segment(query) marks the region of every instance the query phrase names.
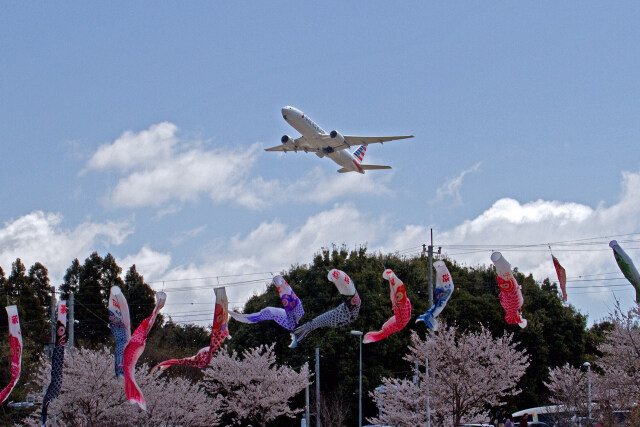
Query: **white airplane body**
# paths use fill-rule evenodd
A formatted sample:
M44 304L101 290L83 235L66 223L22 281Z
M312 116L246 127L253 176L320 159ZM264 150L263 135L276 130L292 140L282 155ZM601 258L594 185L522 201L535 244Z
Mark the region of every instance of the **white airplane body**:
M265 149L265 151L295 151L314 152L321 158L326 156L342 167L338 173L355 172L363 174L365 170L382 169L391 169L391 166L361 164L369 143L381 143L394 140L413 138L413 135L401 136L374 137L370 136L344 136L334 129L328 134L307 116L299 110L289 105L281 109L284 120L302 135L296 140L285 134L281 139L281 145ZM353 153L346 149L359 144L359 146Z

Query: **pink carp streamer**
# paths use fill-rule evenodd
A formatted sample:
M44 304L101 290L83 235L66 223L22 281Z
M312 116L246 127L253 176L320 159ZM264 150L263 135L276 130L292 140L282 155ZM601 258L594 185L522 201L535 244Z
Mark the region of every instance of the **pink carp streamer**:
M166 299L166 295L163 291L156 293L156 305L152 313L148 318L144 319L134 332L124 350L124 370L125 382L124 384L126 396L130 403L134 404L138 404L140 408L146 411L146 402L140 389L135 380L135 365L138 359L143 353L146 343L147 336L155 322L159 310L164 306Z
M152 368L151 372L154 372L158 368L163 371L174 365L182 365L200 368L207 366L210 362L214 353L215 353L229 335L227 324L228 322L228 302L225 287L214 288L216 298L210 345L199 350L195 356L179 359L171 359L160 363Z
M9 383L0 393L0 403L4 402L9 396L19 379L21 372L21 360L23 345L21 331L18 314L17 306L13 305L5 307L8 317L10 349L11 357L11 379Z
M382 325L382 330L374 332L369 332L364 336L363 343L367 343L376 342L386 338L390 335L403 329L409 323L411 316L411 304L406 294L406 289L404 283L395 274L392 270L384 270L382 277L389 281L390 291L390 297L392 304L394 315Z
M508 324L517 324L522 328L527 327L527 320L521 317L521 310L523 303L523 298L520 286L513 275L509 262L502 256L500 252L492 252L491 259L495 266L497 275L497 279L501 292L499 296L501 304L506 312L505 319Z
M565 302L567 301L566 282L566 272L564 268L560 264L557 258L552 255L552 259L557 275L559 283L563 296L562 301Z

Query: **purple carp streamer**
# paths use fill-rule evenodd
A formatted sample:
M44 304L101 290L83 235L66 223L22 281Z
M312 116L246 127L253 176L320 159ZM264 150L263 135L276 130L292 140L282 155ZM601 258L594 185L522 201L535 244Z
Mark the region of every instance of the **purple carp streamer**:
M282 304L283 308L271 307L266 307L257 313L245 314L229 312L230 316L237 321L245 323L255 323L267 320L272 320L286 329L291 331L296 327L300 319L304 314L304 310L301 302L293 290L282 276L278 276L273 277L273 282L277 288Z
M130 315L127 302L125 297L121 290L118 286L113 286L110 291L109 308L109 327L116 341L116 349L114 355L114 359L115 376L119 382L124 382L124 350L131 337Z
M392 270L385 270L383 273L383 278L389 281L390 291L390 298L392 303L394 314L391 318L384 323L380 331L366 333L363 340L363 344L379 341L398 331L402 330L409 322L411 318L411 304L406 294L406 289L404 283L395 274Z
M418 316L416 323L422 321L424 322L427 327L434 330L438 329L438 323L436 317L442 312L446 305L454 290L454 284L448 269L443 261L438 261L433 264L436 269L436 288L434 305L422 315Z
M10 394L19 379L21 371L21 360L23 345L21 331L18 314L17 306L13 305L5 307L8 317L10 349L11 355L11 379L9 383L0 393L0 403L4 402Z
M154 324L159 310L164 306L166 299L166 294L163 292L156 292L156 305L151 315L142 321L131 337L124 350L124 370L125 380L124 384L126 396L130 403L134 404L138 404L140 408L146 411L146 402L142 393L135 380L135 365L138 359L143 353L146 343L147 336Z
M163 371L176 364L200 368L207 366L210 362L213 355L223 343L226 338L230 337L228 329L228 300L226 295L226 291L224 287L214 289L216 298L210 345L199 350L195 356L179 359L171 359L160 363L152 368L151 373L159 368Z
M491 259L495 266L497 275L497 281L501 292L499 296L501 304L506 311L505 318L508 324L517 324L522 328L527 327L527 320L521 317L521 310L524 300L521 292L521 288L513 275L509 262L502 256L500 252L492 252Z
M337 269L332 269L328 274L328 279L333 282L336 287L343 297L344 302L334 309L318 316L311 321L297 328L291 333L292 341L289 348L295 348L315 329L323 327L329 327L336 328L347 325L353 322L358 318L361 301L353 283L347 274Z
M615 259L620 269L625 277L634 287L636 291L636 301L640 301L640 275L633 262L623 249L619 245L616 240L612 240L609 244L613 251Z
M67 306L65 300L60 300L57 306L57 318L56 341L52 356L51 380L44 397L42 405L41 423L43 427L45 426L47 419L47 412L49 404L58 397L60 391L62 386L62 379L67 329Z

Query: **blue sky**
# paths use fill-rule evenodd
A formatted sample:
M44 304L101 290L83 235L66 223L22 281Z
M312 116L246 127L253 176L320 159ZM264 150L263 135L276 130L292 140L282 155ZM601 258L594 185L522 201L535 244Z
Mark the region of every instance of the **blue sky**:
M435 242L462 264L488 264L491 249L501 249L514 266L541 279L555 274L547 251L504 246L584 240L593 245L551 246L571 277L620 278L607 243L613 237L640 263L639 226L640 140L640 5L636 2L455 3L371 2L250 2L170 4L153 2L67 3L60 5L8 4L0 18L0 96L0 153L1 157L0 265L8 272L15 257L44 263L57 284L75 256L82 260L94 250L113 253L124 268L135 262L147 281L185 287L213 285L236 279L183 280L192 278L258 273L255 285L229 286L230 299L236 306L262 287L270 274L310 260L314 252L334 244L413 254L434 228ZM326 130L338 129L342 134L379 135L415 134L415 139L368 147L366 162L392 165L392 171L372 171L364 175L336 174L337 165L312 155L266 153L262 149L278 144L282 134L299 135L282 120L279 109L287 104L301 109ZM604 287L625 281L570 282L576 288L568 300L595 322L612 310L615 295L627 308L634 297L632 286ZM166 311L179 313L184 304L212 296L208 290L170 293Z

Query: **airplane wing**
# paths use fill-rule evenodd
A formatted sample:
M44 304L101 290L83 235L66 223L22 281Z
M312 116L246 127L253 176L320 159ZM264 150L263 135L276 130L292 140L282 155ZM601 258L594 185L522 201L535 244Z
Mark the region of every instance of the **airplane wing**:
M309 141L303 136L296 139L277 146L265 149L265 151L280 151L285 152L290 151L321 152L326 147L330 147L335 151L346 149L351 147L365 144L380 143L396 140L406 139L415 137L413 135L403 136L385 136L381 137L375 136L356 136L344 135L344 144L337 138L332 138L328 135L318 135L316 139Z
M377 143L381 143L396 140L406 139L415 137L413 135L403 136L388 136L384 137L370 136L351 136L345 135L344 138L346 143L350 146Z
M344 140L344 144L337 138L332 138L328 135L323 135L322 138L326 145L336 150L342 150L353 146L357 146L365 144L380 143L396 140L412 138L414 137L413 135L403 136L386 136L382 137L374 136L357 136L347 135L343 136Z
M306 137L302 136L292 141L291 140L287 142L274 147L266 148L265 151L282 151L280 152L297 151L314 152L320 149L310 145Z

